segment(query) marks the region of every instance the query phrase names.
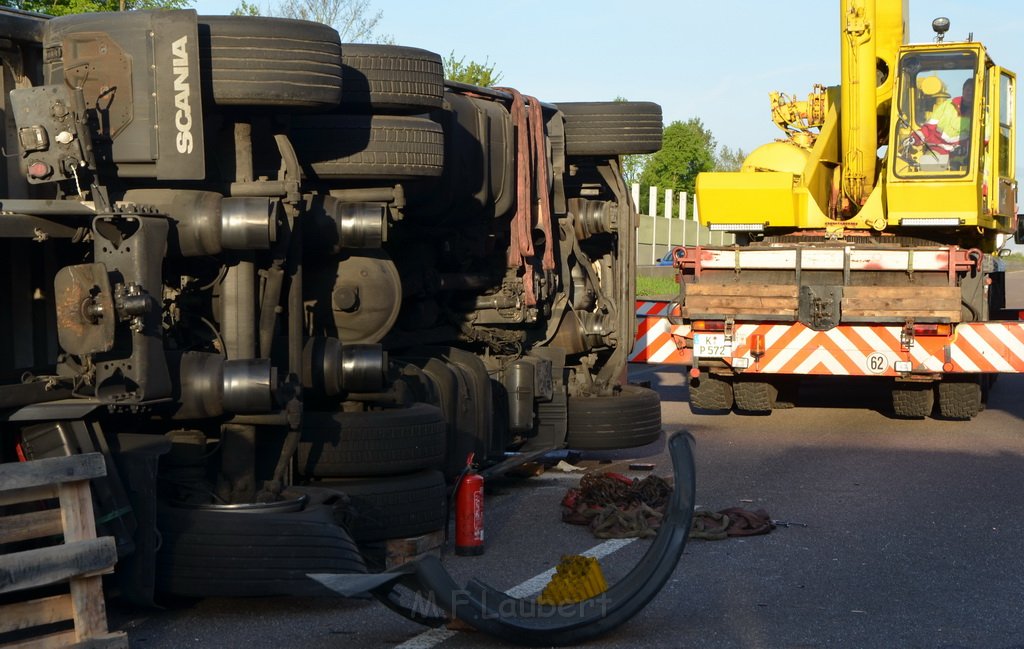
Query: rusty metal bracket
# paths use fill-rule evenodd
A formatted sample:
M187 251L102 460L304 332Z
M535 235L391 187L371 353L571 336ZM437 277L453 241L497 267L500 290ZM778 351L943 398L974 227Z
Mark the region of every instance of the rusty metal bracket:
M117 319L113 293L105 264L91 263L68 266L57 272L54 282L55 286L58 338L61 348L68 353L80 356L109 351L114 345Z
M674 255L673 264L678 270L681 284L683 275L692 275L698 282L701 276L702 270L703 247L698 245L693 247L681 247L673 250Z

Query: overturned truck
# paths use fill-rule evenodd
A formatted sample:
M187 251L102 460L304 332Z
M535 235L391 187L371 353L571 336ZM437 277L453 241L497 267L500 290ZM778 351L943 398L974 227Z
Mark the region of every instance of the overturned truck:
M473 452L478 461L497 463L510 452L561 448L604 449L648 444L660 435L660 405L655 392L625 383L626 357L633 340L634 212L619 172L618 155L655 151L661 140L661 108L644 102L548 104L516 92L445 83L438 55L409 47L341 44L335 30L317 23L260 17L198 16L190 10L54 17L0 12L6 152L0 182L0 248L6 269L0 287L0 460L8 463L98 450L107 458L108 478L94 485L99 523L118 540L122 590L145 602L158 591L189 596L311 593L323 588L305 574L364 572L375 544L444 527L447 485Z

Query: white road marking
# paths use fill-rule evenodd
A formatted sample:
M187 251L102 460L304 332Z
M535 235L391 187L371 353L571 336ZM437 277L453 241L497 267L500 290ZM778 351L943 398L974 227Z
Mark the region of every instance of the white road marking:
M395 649L432 649L459 633L457 631L441 628L426 631L396 646ZM508 596L519 598L523 598L539 593L555 573L555 568L551 568L505 591ZM634 542L636 538L610 539L581 553L584 556L600 559L609 555Z
M459 632L443 628L434 628L426 631L395 647L395 649L431 649L457 634Z
M539 593L550 580L555 573L556 568L551 568L506 591L507 595L519 598L527 597ZM600 559L611 554L635 541L635 537L625 539L610 539L581 553L584 556Z

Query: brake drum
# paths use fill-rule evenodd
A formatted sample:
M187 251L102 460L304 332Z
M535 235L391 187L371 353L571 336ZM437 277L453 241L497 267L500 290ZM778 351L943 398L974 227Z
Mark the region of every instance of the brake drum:
M401 305L402 290L399 275L393 261L384 252L367 250L339 261L331 302L334 323L337 329L337 337L344 343L377 343L388 333L396 321Z

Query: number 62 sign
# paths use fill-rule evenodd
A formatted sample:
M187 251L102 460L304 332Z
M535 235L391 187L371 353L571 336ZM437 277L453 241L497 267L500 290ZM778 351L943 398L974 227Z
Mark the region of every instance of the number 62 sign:
M866 364L867 370L873 374L883 374L889 368L889 362L886 356L878 351L869 355L866 360Z

